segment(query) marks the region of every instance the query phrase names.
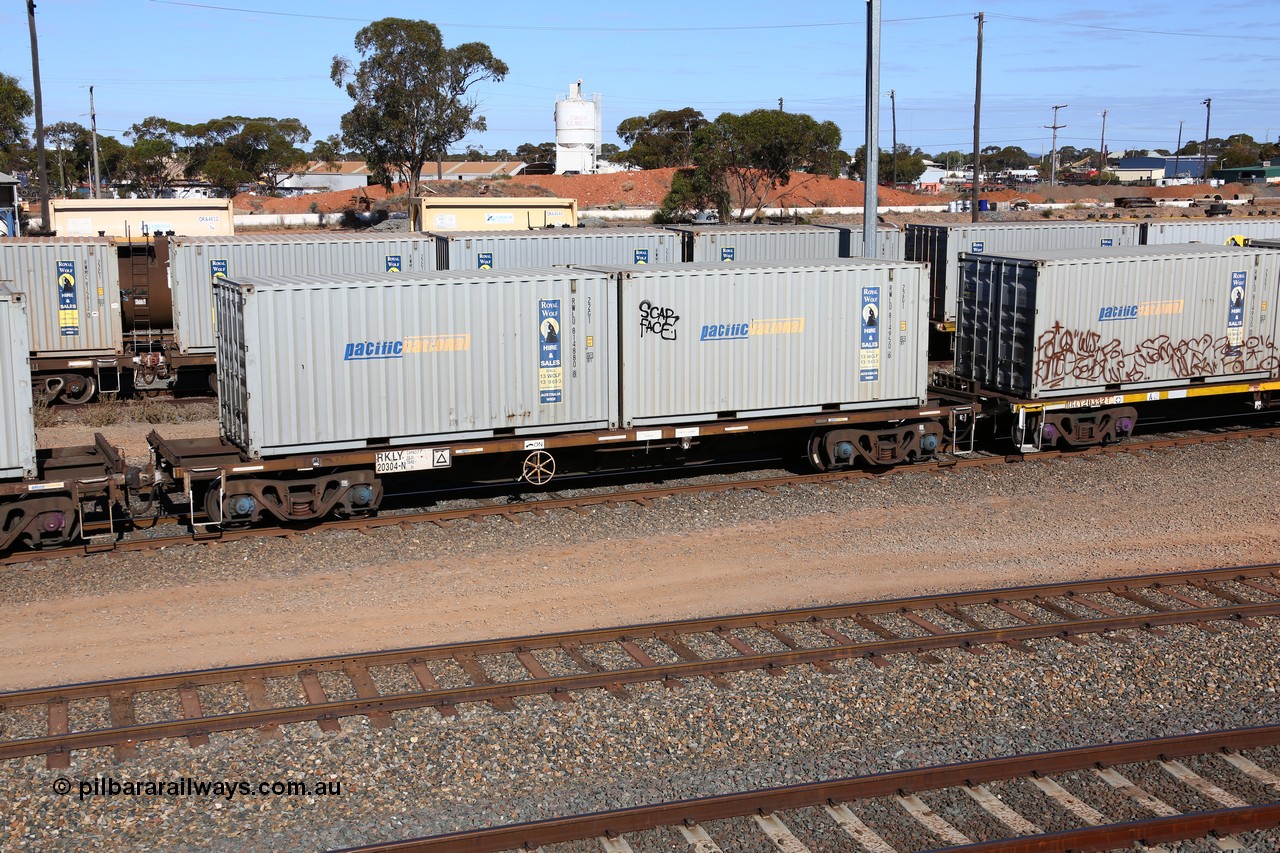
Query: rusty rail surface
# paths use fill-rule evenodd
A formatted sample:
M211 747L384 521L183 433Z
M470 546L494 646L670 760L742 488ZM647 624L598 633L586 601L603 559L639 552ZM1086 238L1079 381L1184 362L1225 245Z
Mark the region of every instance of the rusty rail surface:
M592 507L609 507L627 504L642 504L675 496L737 491L769 491L783 488L830 484L913 473L941 473L961 469L1000 466L1027 461L1039 462L1118 453L1133 453L1201 444L1280 438L1280 428L1273 427L1186 436L1160 437L1074 451L1047 450L1027 455L987 455L956 457L873 472L858 470L765 477L747 477L729 482L699 483L638 489L626 489L569 498L544 497L512 502L499 498L484 505L322 521L306 526L269 525L196 534L189 530L170 535L120 539L110 543L98 543L32 551L16 551L0 557L0 566L102 553L150 551L178 545L231 542L254 538L292 538L312 532L332 530L368 530L398 526L405 529L424 522L446 527L456 521L500 516L516 522L524 515L541 515L554 510L585 512ZM182 523L181 518L147 516L128 521L134 531L153 529L161 524Z
M576 691L602 689L627 700L626 685L658 681L674 688L683 679L702 677L724 687L723 674L759 670L776 675L786 666L810 665L826 671L834 661L863 659L878 667L891 666L895 655L913 655L928 663L941 663L932 652L960 648L979 655L986 645L1002 644L1022 653L1034 654L1027 641L1050 639L1085 645L1087 636L1134 630L1160 634L1165 626L1192 625L1206 632L1219 632L1222 621L1255 624L1258 619L1280 616L1280 565L1263 565L1011 588L668 622L260 664L29 689L0 694L0 714L44 705L47 735L0 741L0 760L45 754L49 767L67 767L72 750L113 746L121 759L130 757L140 741L186 737L194 747L207 742L210 733L312 721L333 732L343 717L366 716L375 727L391 725L391 712L431 707L448 716L463 702L487 702L502 710L514 709L514 698L543 695L568 703ZM106 728L71 731L70 703L107 700L112 724ZM240 684L243 708L207 714L200 687ZM395 667L419 690L381 694L369 670ZM181 710L181 717L137 724L136 702L157 700ZM291 692L307 701L279 708L268 699L266 679L288 679ZM350 684L354 699L331 700L318 677L322 673L340 673ZM495 658L527 678L496 680L486 668L486 659Z
M345 853L432 853L491 853L594 838L611 839L664 827L682 827L691 834L707 822L813 807L839 807L862 800L898 797L951 788L975 790L988 783L1022 779L1046 780L1063 773L1145 763L1168 763L1175 759L1219 753L1235 756L1241 751L1280 745L1280 725L1102 745L840 779L652 805L350 848ZM944 848L949 851L1079 851L1116 849L1138 842L1152 844L1280 827L1280 802L1272 802L1166 816L1134 822L1105 823L1059 832L1015 836Z

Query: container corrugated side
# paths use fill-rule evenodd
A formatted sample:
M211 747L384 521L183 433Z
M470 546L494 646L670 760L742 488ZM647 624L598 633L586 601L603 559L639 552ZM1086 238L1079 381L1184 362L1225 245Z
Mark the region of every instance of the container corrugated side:
M612 428L617 423L615 311L612 280L606 275L575 270L506 270L502 271L353 276L270 277L215 281L215 300L218 312L220 417L224 436L254 457L564 431Z
M30 332L25 296L0 285L0 479L16 479L36 477L35 429L32 406L33 392L28 361Z
M384 273L388 271L412 274L434 271L434 243L423 234L299 234L295 235L244 235L206 238L178 237L169 239L169 280L174 306L174 338L178 351L185 354L209 354L216 350L212 288L212 279L218 275L234 278L289 275Z
M670 226L670 230L682 233L685 245L683 260L690 262L764 262L788 260L834 259L840 257L840 236L835 230L818 226L802 226L738 225L729 224L700 226Z
M1224 245L1233 236L1263 239L1280 239L1280 218L1269 218L1261 217L1245 219L1194 219L1154 220L1142 223L1143 244L1152 245L1161 245L1185 243L1201 243Z
M930 319L939 324L955 322L959 293L958 257L960 253L1002 253L1062 249L1110 248L1139 245L1140 232L1137 223L1107 222L995 222L987 223L932 225L911 223L907 225L906 256L908 260L932 265Z
M991 390L1032 399L1182 387L1194 384L1275 378L1279 354L1275 344L1277 300L1280 296L1280 252L1245 248L1181 245L1132 247L1114 253L1085 250L1007 254L996 256L964 255L961 315L957 331L957 372Z
M34 356L69 357L118 355L122 349L122 332L118 259L115 245L106 238L48 238L28 237L0 241L0 281L11 282L11 288L25 294L31 327L31 351Z
M551 229L536 231L433 232L437 248L437 269L464 270L503 268L531 268L571 265L606 265L672 263L681 262L681 236L663 229L619 228L598 229Z
M619 301L623 426L816 412L825 408L847 410L920 405L926 397L927 367L926 284L924 266L900 262L837 259L804 263L670 265L609 270L620 279Z
M877 243L875 259L901 261L906 260L904 231L890 226L877 225ZM856 258L863 257L862 248L863 234L861 225L820 225L819 227L834 229L841 235L838 250L838 256L844 258Z

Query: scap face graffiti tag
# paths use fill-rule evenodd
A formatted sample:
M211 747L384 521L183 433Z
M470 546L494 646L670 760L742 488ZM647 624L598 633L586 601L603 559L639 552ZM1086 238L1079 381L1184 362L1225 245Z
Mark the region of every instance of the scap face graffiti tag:
M680 318L672 309L654 305L646 299L639 306L641 335L642 339L646 334L658 335L662 340L677 341L676 325Z

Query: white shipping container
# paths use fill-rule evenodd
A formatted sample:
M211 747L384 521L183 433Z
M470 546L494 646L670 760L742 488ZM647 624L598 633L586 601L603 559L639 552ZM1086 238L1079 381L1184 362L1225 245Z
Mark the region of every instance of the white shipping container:
M32 406L33 395L28 358L30 343L30 328L25 296L0 285L0 480L36 477L35 431Z
M58 357L111 356L120 353L122 346L121 311L118 260L114 244L106 238L25 237L0 241L0 281L25 295L31 327L30 347L33 355Z
M959 255L963 252L975 254L1065 249L1109 248L1138 245L1140 233L1137 223L1107 222L987 222L960 224L908 224L906 230L906 259L931 265L930 319L937 324L955 323L959 294Z
M219 334L219 406L223 435L252 457L449 441L615 427L617 421L615 308L609 276L577 270L512 270L496 271L220 279L214 282Z
M996 392L1033 399L1183 387L1193 384L1275 378L1277 372L1276 313L1280 289L1280 251L1203 245L1134 246L1117 250L1066 250L961 256L962 298L956 340L956 373Z
M1280 239L1280 218L1210 218L1155 220L1142 223L1143 243L1149 245L1162 245L1186 243L1200 243L1224 245L1233 237L1265 239Z
M925 401L927 377L926 274L924 266L900 262L837 259L802 262L735 264L694 264L608 269L620 281L619 300L623 426L703 421L727 418L920 405Z
M905 232L896 227L877 225L877 238L876 259L900 261L905 260ZM851 225L822 225L817 227L834 229L841 235L838 247L838 256L843 258L862 257L863 232L860 223Z
M792 260L831 259L840 257L840 235L835 229L806 225L775 225L726 224L722 225L669 226L669 230L683 234L684 244L683 260L690 262L750 263Z
M574 228L509 231L432 232L437 244L437 269L466 270L520 267L527 268L573 265L634 265L681 262L681 236L664 229L648 228Z
M434 244L427 236L419 234L369 233L346 234L313 233L309 234L275 234L210 237L175 237L169 239L169 282L172 293L174 316L174 341L180 354L210 354L216 350L212 282L215 277L246 278L287 275L356 274L391 272L415 274L434 270Z

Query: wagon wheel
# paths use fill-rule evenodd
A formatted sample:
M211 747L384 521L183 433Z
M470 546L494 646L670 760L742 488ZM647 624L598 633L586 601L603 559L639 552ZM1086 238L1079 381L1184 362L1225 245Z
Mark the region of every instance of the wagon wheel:
M554 477L556 467L554 457L549 453L543 450L537 450L528 454L523 463L521 478L533 485L544 485Z
M92 377L72 376L67 379L62 388L62 400L71 405L79 405L87 402L93 397L97 390L97 383Z

